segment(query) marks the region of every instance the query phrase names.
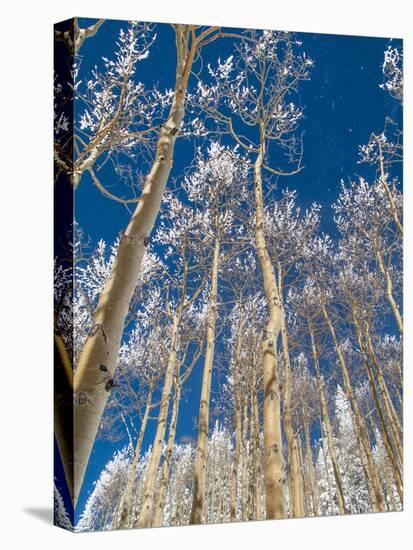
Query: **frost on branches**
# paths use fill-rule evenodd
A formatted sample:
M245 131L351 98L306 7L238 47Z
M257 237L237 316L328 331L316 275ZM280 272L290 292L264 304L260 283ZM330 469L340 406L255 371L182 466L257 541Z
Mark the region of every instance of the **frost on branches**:
M57 180L64 172L80 197L90 184L103 195L76 216L68 230L71 247L55 259L55 341L65 366L75 373L77 429L88 426L86 441L94 467L87 469L88 452L81 453L85 476L73 527L59 491L55 490L55 522L68 529L91 531L397 511L403 509L403 203L402 182L403 138L400 116L403 95L403 51L393 43L385 49L383 66L375 59L376 79L371 85L390 107L372 128L360 128L360 144L345 155L359 168L340 171L339 156L327 159L334 177L320 192L306 164L315 160L307 151L309 126L318 124L304 93L323 74L325 59L309 58L306 38L286 32L223 29L185 25L162 26L143 23L117 24L110 44L88 65L80 53L106 28L104 21L78 31L77 53L66 75L55 73L55 128ZM72 157L63 147L72 128L67 104L71 90L76 100ZM176 50L176 63L164 74L159 58L166 43ZM228 40L224 54L206 46L217 39ZM317 172L322 180L324 159L318 159Z

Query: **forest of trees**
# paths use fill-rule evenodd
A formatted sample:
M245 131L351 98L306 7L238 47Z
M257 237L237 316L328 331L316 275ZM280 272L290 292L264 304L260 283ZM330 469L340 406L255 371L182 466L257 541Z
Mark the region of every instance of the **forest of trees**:
M55 257L55 340L59 364L73 370L74 416L74 462L65 444L62 417L57 407L55 434L72 499L77 503L96 437L116 449L93 486L75 528L84 531L402 510L403 502L402 248L403 244L401 166L403 153L401 124L384 113L381 128L366 128L366 139L357 152L361 175L346 174L336 181L329 212L316 203L304 209L300 205L300 191L289 188L289 176L305 171L305 137L299 129L305 113L297 100L301 86L307 86L316 59L309 59L295 34L271 31L227 31L218 27L172 25L169 46L176 48L175 88L162 90L156 73L152 89L138 81L140 65L151 61L151 50L158 39L155 25L129 22L114 40L112 58L102 58L87 78L79 78L78 56L85 44L94 40L108 23L100 20L83 29L77 20L70 32L56 31L56 37L74 58L70 83L55 74L55 129L56 187L66 178L75 194L82 185L94 185L106 197L108 218L114 202L123 204L131 220L112 242L91 239L76 219L70 231L72 261ZM390 43L377 63L377 84L397 105L403 102L403 53ZM118 193L99 174L99 166L112 162L125 191ZM182 141L192 144L192 158L180 174L172 167ZM207 57L208 48L218 40L234 46L226 59ZM70 522L62 497L55 489L56 521L67 527ZM69 92L75 93L77 119L72 121L67 113ZM188 402L197 399L197 426L190 425ZM330 235L322 229L323 215L332 218ZM129 185L136 163L139 168L139 184Z

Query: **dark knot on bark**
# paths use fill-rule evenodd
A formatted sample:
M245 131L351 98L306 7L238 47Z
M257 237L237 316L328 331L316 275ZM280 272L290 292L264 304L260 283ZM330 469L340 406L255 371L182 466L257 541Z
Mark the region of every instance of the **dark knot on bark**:
M115 384L113 378L109 378L106 382L105 387L105 389L108 393L112 388L117 387L118 387L118 384Z
M80 391L74 395L74 404L77 406L87 406L90 401L87 393L82 391Z

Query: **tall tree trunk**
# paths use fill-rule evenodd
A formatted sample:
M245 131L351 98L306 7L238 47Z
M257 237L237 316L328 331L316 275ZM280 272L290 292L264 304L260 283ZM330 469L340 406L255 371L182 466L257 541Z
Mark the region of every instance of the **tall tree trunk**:
M326 479L327 477L327 482L329 498L330 503L332 512L333 512L334 508L334 502L332 486L328 467L326 451L325 450L325 445L324 441L325 437L323 427L323 422L322 424L321 419L320 417L321 431L321 442L323 459L325 471Z
M256 249L262 273L269 316L262 345L263 361L263 379L264 391L263 414L264 449L264 467L266 502L266 519L281 518L285 517L284 487L285 483L285 473L282 444L281 423L280 381L279 377L277 355L277 340L281 329L282 315L281 304L274 271L267 249L264 231L264 214L262 180L262 170L264 150L263 145L254 165L255 219L255 237Z
M210 395L211 391L212 372L215 346L215 332L217 312L217 303L218 283L220 240L219 229L216 224L217 229L214 246L211 275L211 290L209 302L207 325L206 348L206 352L204 364L199 413L197 446L195 462L194 477L194 487L193 500L190 523L199 525L202 521L203 508L205 496L206 463L208 440Z
M254 456L255 476L254 474L255 491L256 519L262 519L262 478L261 455L260 434L259 411L258 407L257 386L255 367L254 370L253 393L254 398L252 418L254 423L255 452Z
M398 453L399 459L399 463L402 464L403 458L403 450L400 436L403 432L401 423L395 410L383 373L380 363L377 359L371 337L369 324L365 321L365 332L367 348L368 353L375 368L380 391L385 408L386 413L388 417L392 434Z
M173 449L175 441L179 410L181 386L177 376L175 387L175 391L171 416L169 427L169 431L167 445L165 452L161 476L159 484L158 494L156 502L154 518L152 523L152 527L159 527L163 525L163 515L168 485L169 481L170 471Z
M241 412L239 380L239 371L243 326L243 321L242 310L241 312L240 321L236 349L234 372L234 384L233 384L235 411L235 444L234 457L232 465L231 487L230 498L230 517L233 522L237 520L237 502L238 480L238 473L240 460L241 440Z
M403 322L400 311L395 300L393 292L393 283L390 272L388 268L385 263L378 239L377 239L374 244L376 256L379 268L380 271L384 278L386 286L386 298L391 308L398 327L401 334L403 334Z
M139 461L142 442L145 434L151 408L153 387L150 383L144 414L142 421L138 439L134 450L133 459L128 476L127 482L121 505L119 509L119 513L115 519L114 526L115 530L122 527L132 527L131 507L132 491L136 478L137 468Z
M397 511L397 505L394 493L394 487L389 477L386 463L381 469L383 475L384 483L386 491L386 498L387 506L389 511ZM378 428L376 427L373 415L369 415L369 420L371 428L372 433L377 434Z
M242 434L242 489L241 493L242 513L242 520L245 521L248 519L248 458L249 450L248 431L249 427L248 408L248 395L246 391L243 398L244 404L243 411Z
M289 478L292 512L292 517L304 517L304 512L302 505L302 492L300 471L299 467L297 439L292 425L291 412L291 367L289 350L287 329L285 319L285 311L283 306L282 308L281 331L282 348L284 367L284 398L283 415L284 429L287 442L288 450ZM281 292L281 286L279 282L279 289Z
M150 527L152 522L154 510L154 491L161 457L162 447L164 442L169 403L175 368L176 370L177 341L181 312L180 306L175 313L172 326L170 350L166 369L156 432L153 445L150 459L146 473L145 483L143 490L143 499L137 526L140 527Z
M128 225L121 238L113 268L100 296L94 318L94 327L84 346L79 361L74 380L74 454L76 458L74 466L74 500L76 504L83 481L88 462L108 396L111 380L115 373L119 349L126 317L136 285L150 235L158 214L163 194L172 166L175 144L184 115L186 93L188 80L197 46L196 41L188 48L189 27L183 28L179 24L176 28L177 61L175 90L171 108L167 119L160 129L155 160L147 177L141 197Z
M384 511L385 509L381 485L378 476L371 450L370 442L366 433L365 425L356 399L353 390L350 378L345 360L337 339L336 333L328 313L325 305L322 303L322 312L331 334L334 346L341 368L344 384L345 391L349 400L355 423L354 430L356 437L359 442L361 460L366 473L367 483L368 487L371 486L372 492L370 490L372 511Z
M307 498L308 493L306 485L304 466L303 454L301 438L297 437L297 444L298 448L297 450L298 458L298 462L300 482L301 492L300 491L301 497L301 505L303 512L303 516L309 516L309 512L310 508L307 504L308 499Z
M337 456L334 445L333 431L328 410L328 406L320 371L318 350L314 332L312 325L309 322L309 328L311 340L313 359L316 375L323 422L326 430L328 450L332 462L335 481L337 489L337 498L339 511L342 515L346 514L344 495L339 466Z
M255 474L256 442L254 416L254 399L255 387L252 375L250 395L250 403L249 407L250 413L250 430L249 449L250 455L248 477L249 481L248 486L248 519L252 520L256 517L255 512L256 507L255 498L255 487L256 481Z
M261 519L261 487L260 480L261 476L260 461L261 460L260 453L259 424L257 398L257 394L256 365L254 363L252 371L251 396L250 415L251 428L250 429L251 453L250 466L250 519Z
M308 475L310 487L311 500L311 504L313 515L316 516L318 515L318 496L317 489L315 483L315 478L313 460L312 449L311 445L309 424L308 420L308 416L304 410L303 411L304 426L306 449L307 460L308 466Z
M379 156L380 172L381 182L388 196L391 208L393 219L395 223L397 229L402 239L403 239L403 227L401 222L399 218L397 206L392 193L388 185L384 167L384 159L383 155L382 146L380 140L376 138L376 141L378 145L379 152Z
M403 501L403 494L402 481L395 454L386 423L377 391L372 369L368 360L357 315L353 308L353 319L356 330L359 346L364 358L364 363L366 370L370 388L379 419L384 446L389 460L396 484L400 499Z

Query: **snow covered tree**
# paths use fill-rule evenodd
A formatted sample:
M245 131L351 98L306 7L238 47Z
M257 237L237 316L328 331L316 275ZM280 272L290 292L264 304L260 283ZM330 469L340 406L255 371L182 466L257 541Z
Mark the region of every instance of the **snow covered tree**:
M184 187L189 199L195 206L202 217L203 246L211 246L212 262L209 283L210 287L207 320L206 347L198 422L198 437L195 470L193 506L191 516L191 523L201 523L204 505L209 421L209 407L215 348L219 275L225 265L228 246L226 242L233 237L236 215L244 197L248 166L235 151L213 142L208 150L207 157L203 158L198 154L195 170L184 181Z
M94 324L101 327L100 331L90 335L83 348L74 379L75 402L74 406L75 432L75 450L77 457L74 475L74 500L77 500L92 447L106 402L107 394L100 386L97 371L99 363L106 366L111 377L115 374L118 353L128 309L139 275L151 232L155 223L172 165L175 145L184 116L187 90L194 60L204 46L224 34L218 27L203 27L174 24L177 60L175 84L171 96L168 113L159 125L156 141L155 158L144 181L141 196L126 228L122 233L111 273L100 295L94 318ZM120 50L125 52L125 58L128 63L136 56L140 57L145 54L136 49L134 41L130 42L128 34L121 42ZM122 84L128 77L130 69L122 61L119 65L119 74L122 78ZM111 121L101 128L104 135L112 128ZM109 61L108 70L116 71L117 58L113 66ZM128 90L124 88L124 97L121 92L119 96L121 106ZM96 154L96 147L89 151L92 159ZM110 121L117 120L117 108Z
M266 498L267 518L285 517L284 496L284 471L281 430L279 377L276 352L278 336L282 330L283 306L268 248L265 231L265 211L263 185L263 171L278 175L287 175L300 169L301 157L301 142L296 136L296 129L303 111L290 100L300 81L308 78L312 61L303 54L297 52L298 42L287 33L278 33L270 31L250 31L237 47L235 56L230 56L224 61L218 60L217 68L207 67L214 82L209 86L199 81L197 103L216 123L220 131L228 133L252 160L253 168L255 227L255 244L263 279L269 315L263 343L264 422ZM294 164L294 170L273 169L268 163L271 146L278 146L287 156L290 163ZM254 138L245 137L245 132Z
M54 483L54 506L53 510L54 516L54 524L70 531L73 530L72 522L68 513L65 506L64 501L58 489Z

